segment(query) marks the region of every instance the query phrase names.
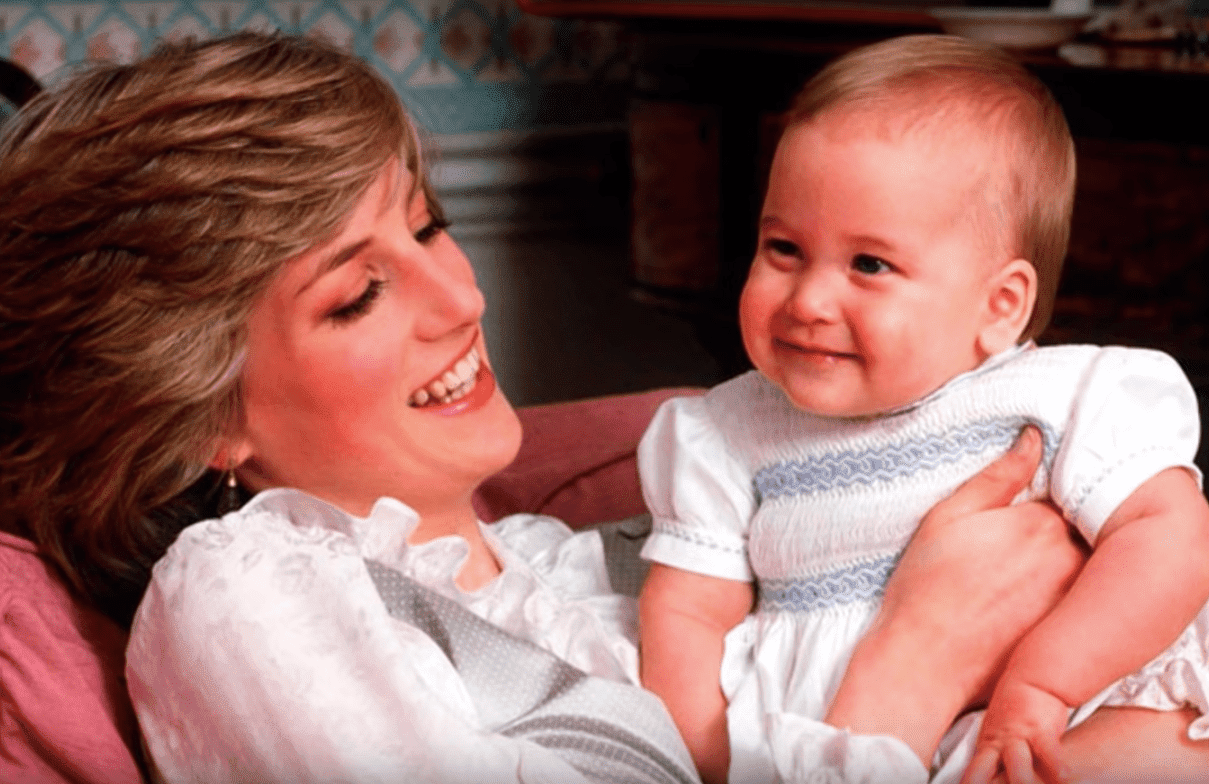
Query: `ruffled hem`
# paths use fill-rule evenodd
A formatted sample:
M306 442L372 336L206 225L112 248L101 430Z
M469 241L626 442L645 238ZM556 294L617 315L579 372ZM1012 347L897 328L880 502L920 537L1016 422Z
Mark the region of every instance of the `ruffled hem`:
M858 735L792 714L781 713L768 717L769 735L779 779L787 784L927 784L928 772L907 745L893 737Z

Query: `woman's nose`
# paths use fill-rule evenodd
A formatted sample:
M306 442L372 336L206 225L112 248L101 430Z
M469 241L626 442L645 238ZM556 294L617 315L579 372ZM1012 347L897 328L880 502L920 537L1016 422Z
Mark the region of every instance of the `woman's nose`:
M485 300L476 283L474 273L469 261L452 239L445 237L437 240L423 268L419 289L416 294L420 301L416 329L418 337L429 340L438 339L457 329L477 323L485 311Z

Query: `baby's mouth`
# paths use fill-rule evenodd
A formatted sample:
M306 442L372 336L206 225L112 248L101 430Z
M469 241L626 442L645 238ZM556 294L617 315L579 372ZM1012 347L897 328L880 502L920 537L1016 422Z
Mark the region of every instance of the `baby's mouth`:
M854 353L835 350L813 344L801 345L781 339L775 339L776 343L783 348L803 356L834 360L847 359L857 359L858 355Z
M413 393L408 400L408 404L413 407L422 407L448 404L465 396L475 387L481 365L481 361L477 347L471 347L467 354L458 360L447 370L438 377Z

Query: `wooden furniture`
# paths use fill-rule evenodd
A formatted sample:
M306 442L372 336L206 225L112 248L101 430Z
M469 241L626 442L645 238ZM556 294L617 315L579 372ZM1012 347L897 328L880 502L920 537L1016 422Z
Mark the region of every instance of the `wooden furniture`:
M18 65L8 60L0 58L0 96L14 106L19 107L39 92L41 88L37 80Z

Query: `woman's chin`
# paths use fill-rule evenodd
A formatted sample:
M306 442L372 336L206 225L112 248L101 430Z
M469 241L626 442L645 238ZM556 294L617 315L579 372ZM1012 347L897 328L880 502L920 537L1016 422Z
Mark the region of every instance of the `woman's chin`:
M440 412L439 416L451 418L444 420L451 424L464 422L469 429L452 437L462 444L461 452L480 474L479 482L505 468L514 460L520 448L523 434L519 418L508 400L492 380L492 391L482 399L473 402L456 413ZM480 382L468 398L484 385Z

